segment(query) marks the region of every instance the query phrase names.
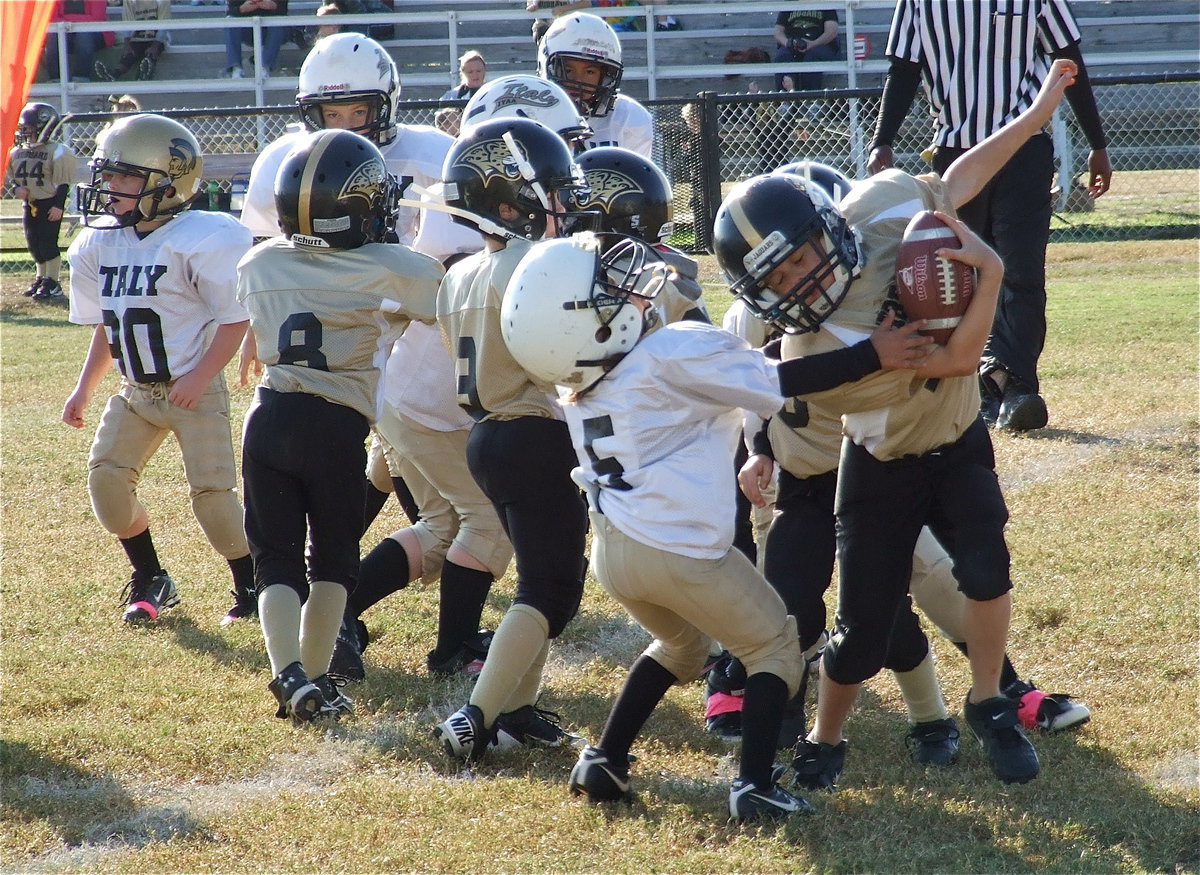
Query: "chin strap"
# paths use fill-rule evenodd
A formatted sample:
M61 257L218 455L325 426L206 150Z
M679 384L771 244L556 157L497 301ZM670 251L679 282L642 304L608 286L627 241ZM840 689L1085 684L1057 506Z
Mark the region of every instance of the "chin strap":
M414 192L419 198L429 198L416 200L402 197L395 202L399 205L411 206L420 209L429 209L450 214L474 224L482 233L506 239L519 239L520 235L484 217L466 210L448 205L432 192L416 183L411 183L406 190Z

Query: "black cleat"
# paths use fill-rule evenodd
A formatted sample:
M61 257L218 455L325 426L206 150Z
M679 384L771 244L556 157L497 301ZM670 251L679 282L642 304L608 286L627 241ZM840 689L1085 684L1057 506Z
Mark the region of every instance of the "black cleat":
M1036 751L1020 727L1017 702L1005 696L998 696L979 703L971 703L968 698L964 706L964 717L987 754L991 768L998 778L1005 783L1026 783L1038 775L1040 767Z
M948 765L954 762L957 758L960 746L960 733L957 723L952 716L943 719L918 723L911 728L906 737L906 742L912 761L919 764Z
M123 590L122 599L127 605L123 617L125 623L138 624L156 621L162 611L178 604L180 600L175 583L166 570L161 570L148 579L136 571Z

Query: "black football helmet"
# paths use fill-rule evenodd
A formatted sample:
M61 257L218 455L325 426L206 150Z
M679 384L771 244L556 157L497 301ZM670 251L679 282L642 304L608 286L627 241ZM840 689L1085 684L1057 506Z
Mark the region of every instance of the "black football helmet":
M20 145L30 145L47 142L57 130L61 119L59 112L52 106L46 103L36 102L29 102L24 107L19 116L16 141Z
M737 185L724 200L717 213L713 230L715 254L734 295L741 297L754 314L787 333L813 332L840 305L860 267L861 253L856 236L824 190L813 182L793 173L775 173L753 177ZM812 247L820 259L819 265L788 290L777 292L766 287L767 276L804 246Z
M632 236L653 246L666 241L674 231L671 215L672 194L670 184L665 175L653 162L630 150L618 147L600 147L586 151L575 160L585 174L590 191L590 200L583 205L586 209L600 211L600 231Z
M442 169L443 191L446 204L487 220L482 226L464 217L454 217L462 223L476 225L487 233L486 225L498 225L519 236L534 240L545 238L548 217L554 215L558 221L558 236L593 228L598 218L597 213L582 211L590 196L585 176L573 160L568 146L556 132L537 121L520 118L502 118L481 123L465 130L448 152ZM515 219L505 220L500 213L502 203L512 207L520 213Z
M851 190L853 183L845 174L831 166L820 162L808 160L801 160L778 167L774 172L779 173L793 173L810 180L823 189L834 203L838 204Z
M379 147L364 137L349 130L321 130L310 134L291 149L281 164L275 180L275 202L282 232L298 247L318 249L351 249L382 240L395 224L397 208L397 183L389 174Z

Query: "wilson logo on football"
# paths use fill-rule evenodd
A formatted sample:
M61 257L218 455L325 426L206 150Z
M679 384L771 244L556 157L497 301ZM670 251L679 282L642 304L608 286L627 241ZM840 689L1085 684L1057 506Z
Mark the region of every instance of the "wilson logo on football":
M520 172L508 146L502 140L496 139L482 142L462 153L455 165L469 169L478 174L486 186L492 178L501 177L512 180L520 178Z

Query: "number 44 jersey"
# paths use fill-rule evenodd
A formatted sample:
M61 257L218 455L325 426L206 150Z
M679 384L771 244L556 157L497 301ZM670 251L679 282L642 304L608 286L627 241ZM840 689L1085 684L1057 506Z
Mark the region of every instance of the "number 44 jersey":
M169 382L193 370L204 353L217 325L245 322L249 316L236 297L237 264L253 243L250 232L227 214L188 211L141 238L133 228L82 230L70 246L68 257L71 268L70 322L87 325L104 324L113 356L122 375L133 383Z

